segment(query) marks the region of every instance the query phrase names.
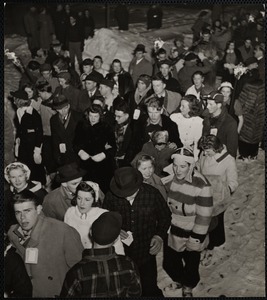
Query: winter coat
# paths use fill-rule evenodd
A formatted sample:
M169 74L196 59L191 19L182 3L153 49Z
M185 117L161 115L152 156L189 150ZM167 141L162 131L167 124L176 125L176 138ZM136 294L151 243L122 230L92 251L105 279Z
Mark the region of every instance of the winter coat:
M82 114L87 108L91 107L93 101L96 96L101 96L99 89L96 89L96 91L92 97L89 97L89 94L87 90L86 89L82 89L81 91L80 89L78 100L77 111L81 112Z
M38 15L37 13L28 12L24 17L24 23L25 29L27 36L27 40L30 51L32 49L39 49L40 47L39 32L40 26L39 28Z
M4 114L4 167L11 163L15 160L14 153L14 143L15 139L14 134L14 128L11 120L6 111Z
M240 94L238 99L242 107L244 120L244 123L241 130L239 138L244 142L254 144L259 143L262 139L264 127L265 117L265 84L260 80L253 83L246 83Z
M63 45L64 46L66 42L66 32L67 26L69 22L68 18L65 12L63 10L61 11L56 11L54 14L53 20L55 29L55 33L57 38Z
M210 113L204 118L203 125L203 135L207 135L212 134L217 136L224 145L226 145L227 150L231 156L232 155L235 159L237 152L238 142L237 123L228 113L226 108L222 106L222 111L220 115L216 117L211 117Z
M240 52L240 54L242 58L242 62L244 62L249 58L254 56L254 53L252 45L251 48L250 46L247 52L247 47L246 49L245 45L243 45L238 48L238 49Z
M153 28L157 29L161 28L162 24L162 20L163 14L162 9L158 6L156 7L151 7L147 12L147 29L153 29Z
M68 85L68 86L64 88L61 86L57 87L54 93L55 96L62 95L64 95L69 101L71 109L75 111L79 111L78 108L78 101L80 90L75 87L71 85Z
M118 74L119 96L120 95L122 98L128 92L134 90L134 86L133 81L129 73L123 70ZM106 79L108 79L116 83L114 79L114 77L116 74L112 72L113 73L109 73L106 75Z
M153 68L152 63L145 58L143 58L137 65L136 62L137 60L135 56L130 63L129 68L129 72L132 77L134 85L135 86L136 86L139 76L143 74L148 74L146 75L152 76Z
M216 216L225 211L227 207L231 202L230 194L236 190L238 186L238 177L236 164L235 160L227 151L225 146L221 153L216 153L213 157L205 156L203 152L201 154L199 160L197 164L199 171L208 179L211 184L213 191L213 203L214 207L213 212L213 216Z
M54 219L45 217L42 212L38 216L38 220L32 231L26 247L20 244L19 239L20 232L18 231L19 225L12 225L8 233L8 236L11 242L16 248L18 253L24 261L25 257L26 248L38 248L38 260L37 264L32 264L26 263L26 268L29 276L31 276L33 288L33 297L47 298L53 298L60 293L65 276L68 270L76 263L81 260L83 248L79 234L75 229L64 223Z
M40 28L40 47L47 50L49 49L52 41L52 36L54 33L54 28L52 20L49 14L39 14L39 19L38 17Z
M119 4L115 9L115 17L118 23L119 30L128 30L129 17L129 13L126 5L124 4Z
M69 115L70 113L69 120L65 123L67 123L66 128L61 121L58 113L52 117L51 117L50 121L52 141L53 147L53 152L55 160L59 166L67 164L79 160L77 155L73 149L73 142L75 134L76 127L78 122L82 119L82 114L70 110ZM60 153L60 144L65 144L66 149L65 153Z

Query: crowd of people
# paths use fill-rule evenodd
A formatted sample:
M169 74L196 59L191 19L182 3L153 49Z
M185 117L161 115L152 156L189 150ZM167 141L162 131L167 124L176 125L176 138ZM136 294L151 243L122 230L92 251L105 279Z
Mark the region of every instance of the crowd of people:
M151 60L147 60L145 45L136 43L129 69L124 71L121 61L115 57L108 71L102 68L103 60L101 56L82 58L84 39L94 36L94 24L87 9L84 15L87 19L82 30L79 18L67 5L58 4L53 19L43 6L38 15L33 5L24 18L29 48L32 58L26 67L17 64L21 74L18 90L10 92L9 99L17 110L13 121L5 114L5 195L5 297L163 297L162 290L157 287L157 255L163 251L163 267L173 282L165 289L182 290L183 297L192 297L194 289L200 281L199 265L210 265L214 248L225 244L224 214L238 185L236 159L255 161L260 148L264 149L265 69L264 18L259 12L252 21L249 13L226 24L219 19L211 23L206 12L201 12L190 34L179 35L169 53L162 47L153 47ZM44 55L43 64L34 59L41 47ZM75 70L75 57L78 61L80 73ZM219 85L216 79L221 78ZM15 137L12 127L14 123Z

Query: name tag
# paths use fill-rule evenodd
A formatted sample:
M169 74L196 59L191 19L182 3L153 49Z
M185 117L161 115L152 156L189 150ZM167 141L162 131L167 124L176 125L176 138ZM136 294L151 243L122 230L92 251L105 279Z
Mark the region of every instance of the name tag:
M134 121L135 120L139 120L138 119L140 115L140 110L139 109L135 109L133 116Z
M36 248L26 248L25 259L25 263L32 264L37 264L38 262L38 249Z
M218 129L216 128L211 128L210 130L210 134L213 135L217 136Z
M65 153L66 151L66 144L64 143L60 143L62 144L59 144L60 153Z

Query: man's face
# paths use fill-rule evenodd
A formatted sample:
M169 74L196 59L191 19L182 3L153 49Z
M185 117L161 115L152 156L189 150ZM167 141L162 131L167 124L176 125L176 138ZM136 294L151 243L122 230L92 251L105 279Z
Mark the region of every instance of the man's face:
M251 47L251 40L245 40L245 47L247 48Z
M100 69L102 65L102 63L101 59L97 58L94 58L94 63L93 61L94 65L95 70L96 69Z
M85 87L87 91L93 91L96 87L97 83L93 81L89 80L86 80L85 83Z
M261 51L259 47L256 47L254 50L254 57L257 58L261 58L259 57L263 56L263 52Z
M194 85L198 87L201 86L204 80L204 79L201 75L197 74L195 76L194 74L193 81Z
M210 41L210 37L211 35L207 33L208 34L203 34L203 35L202 38L203 36L203 41L208 42Z
M41 211L41 207L40 205L36 207L34 202L30 201L26 202L14 204L14 209L16 218L23 231L29 231L33 228L36 223L38 219L38 215L39 215Z
M167 55L165 54L167 53L162 53L157 56L159 61L165 60Z
M121 70L121 64L119 62L115 62L114 64L113 62L113 69L115 73L119 73Z
M217 104L214 100L207 100L207 108L210 114L213 114L217 112L219 108L219 105L221 104Z
M170 69L170 66L166 64L162 64L160 67L160 71L164 77L167 77L169 73Z
M115 110L115 119L118 124L122 124L123 123L129 118L129 114L122 111Z
M166 86L167 85L160 80L155 80L153 81L152 82L153 89L155 93L155 94L159 95L160 94L163 92Z
M110 89L108 86L101 84L100 85L99 90L102 96L106 96L108 93Z
M47 81L49 79L51 75L51 71L44 71L43 70L42 75Z
M88 74L91 73L92 69L93 71L93 66L91 65L84 65L83 68L84 73Z
M77 186L78 186L82 179L82 177L78 177L80 178L74 179L72 180L61 184L66 188L73 194L75 194Z
M154 107L148 107L148 115L151 123L153 124L157 124L159 123L161 119L161 115L163 112L163 110L162 109L158 110L158 108Z
M70 107L69 103L68 105L67 105L64 107L60 109L57 109L57 111L60 115L62 118L66 117L68 114Z
M57 46L53 46L53 49L55 53L60 53L61 49L61 45Z
M144 55L144 52L142 51L137 51L135 55L137 60L141 59Z

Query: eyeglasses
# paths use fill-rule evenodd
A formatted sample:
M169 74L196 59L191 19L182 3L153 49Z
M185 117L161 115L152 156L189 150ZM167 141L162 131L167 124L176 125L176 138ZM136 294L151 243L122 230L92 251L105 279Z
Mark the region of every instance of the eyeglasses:
M167 143L157 143L156 145L160 146L165 145L167 145Z

